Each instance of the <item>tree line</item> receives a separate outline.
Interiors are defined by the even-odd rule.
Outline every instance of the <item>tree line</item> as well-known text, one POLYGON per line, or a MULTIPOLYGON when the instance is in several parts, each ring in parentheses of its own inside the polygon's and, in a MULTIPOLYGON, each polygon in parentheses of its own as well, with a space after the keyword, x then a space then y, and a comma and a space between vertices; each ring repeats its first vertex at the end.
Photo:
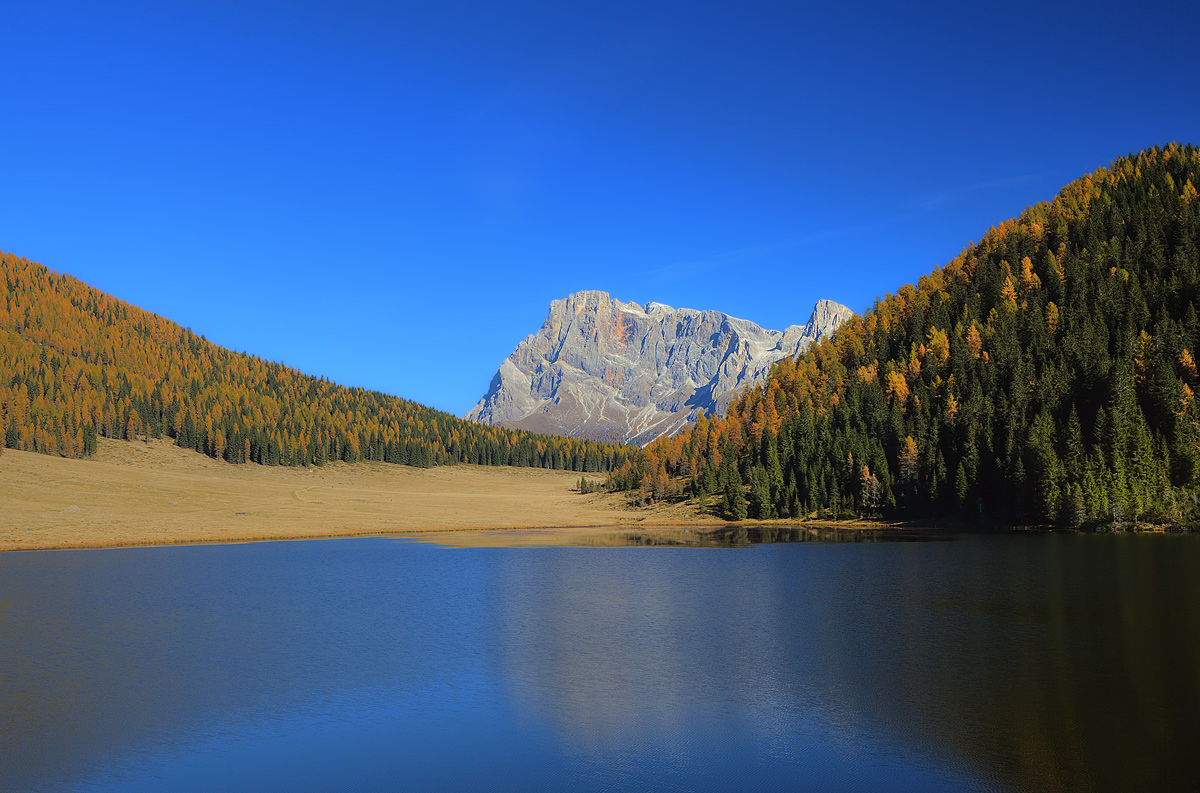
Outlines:
POLYGON ((172 438, 176 444, 230 462, 275 465, 319 465, 332 460, 373 460, 424 467, 460 463, 525 466, 602 473, 622 465, 636 450, 621 445, 516 431, 477 424, 414 402, 373 391, 345 387, 254 356, 229 351, 176 324, 103 293, 74 278, 11 254, 0 255, 0 282, 4 287, 0 310, 0 446, 71 457, 88 457, 96 451, 98 438, 172 438))
POLYGON ((672 439, 661 439, 610 474, 607 486, 651 500, 685 492, 712 499, 716 510, 730 518, 879 516, 900 519, 940 517, 972 522, 1077 526, 1134 522, 1195 523, 1200 513, 1200 411, 1196 403, 1200 284, 1200 151, 1173 144, 1124 157, 1065 187, 1053 200, 1030 207, 1019 217, 994 227, 952 261, 882 299, 797 360, 781 360, 761 387, 749 388, 730 404, 725 418, 704 418, 672 439))

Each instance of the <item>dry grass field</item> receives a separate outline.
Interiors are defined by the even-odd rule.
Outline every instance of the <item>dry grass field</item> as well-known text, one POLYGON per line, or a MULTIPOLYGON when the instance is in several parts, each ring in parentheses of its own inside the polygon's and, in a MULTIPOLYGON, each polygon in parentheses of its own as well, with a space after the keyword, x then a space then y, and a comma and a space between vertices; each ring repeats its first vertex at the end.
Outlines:
POLYGON ((102 439, 94 460, 72 460, 8 449, 0 458, 0 550, 93 547, 145 544, 197 543, 379 534, 417 535, 449 545, 595 544, 621 526, 719 524, 714 518, 696 518, 688 504, 666 505, 647 510, 628 510, 620 495, 575 493, 579 473, 535 469, 460 465, 427 470, 380 463, 335 464, 309 469, 226 464, 172 445, 168 441, 126 442, 102 439))

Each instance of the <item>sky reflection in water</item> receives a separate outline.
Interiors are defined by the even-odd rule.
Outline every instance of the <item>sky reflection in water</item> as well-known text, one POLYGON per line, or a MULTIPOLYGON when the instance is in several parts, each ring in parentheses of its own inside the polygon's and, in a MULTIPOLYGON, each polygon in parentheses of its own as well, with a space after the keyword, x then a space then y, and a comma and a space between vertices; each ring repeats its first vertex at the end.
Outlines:
POLYGON ((1037 536, 965 537, 951 542, 894 544, 776 544, 743 549, 554 548, 446 549, 379 539, 3 555, 0 562, 0 789, 18 791, 583 789, 588 790, 1077 790, 1172 789, 1200 779, 1200 766, 1185 749, 1200 731, 1200 537, 1037 536))

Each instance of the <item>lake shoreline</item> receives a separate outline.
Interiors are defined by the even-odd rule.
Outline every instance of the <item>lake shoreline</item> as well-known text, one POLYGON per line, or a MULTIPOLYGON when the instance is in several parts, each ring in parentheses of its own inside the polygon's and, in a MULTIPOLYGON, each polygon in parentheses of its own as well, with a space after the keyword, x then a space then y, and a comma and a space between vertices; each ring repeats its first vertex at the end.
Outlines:
MULTIPOLYGON (((848 535, 929 535, 985 532, 1062 531, 1048 527, 983 527, 945 521, 890 522, 865 519, 747 520, 736 524, 699 511, 695 502, 664 503, 630 509, 625 493, 578 493, 579 472, 463 465, 425 469, 374 462, 334 463, 315 469, 230 464, 178 448, 166 440, 129 442, 102 439, 95 458, 81 461, 7 449, 0 459, 0 552, 223 544, 364 537, 396 537, 459 547, 644 544, 692 545, 742 530, 760 535, 784 532, 837 532, 848 535)), ((1085 527, 1073 531, 1188 532, 1195 528, 1126 523, 1123 527, 1085 527)))
POLYGON ((130 442, 101 439, 94 459, 70 459, 9 449, 0 459, 0 551, 186 545, 345 537, 418 535, 503 530, 611 530, 644 525, 723 526, 724 520, 694 513, 694 507, 676 504, 631 512, 621 494, 577 492, 580 473, 530 468, 488 467, 463 464, 425 469, 377 462, 331 463, 316 469, 229 464, 175 446, 168 439, 130 442))
POLYGON ((796 538, 803 533, 806 541, 931 540, 965 534, 1037 534, 1054 533, 1077 534, 1196 534, 1196 529, 1169 527, 1109 529, 1071 529, 1036 527, 981 528, 914 523, 902 524, 813 520, 809 521, 753 521, 695 525, 631 523, 578 526, 464 527, 395 532, 367 531, 230 537, 213 535, 172 539, 119 539, 98 543, 69 542, 53 545, 25 545, 0 548, 0 553, 221 545, 349 539, 390 539, 425 543, 454 548, 558 547, 563 546, 600 547, 648 546, 709 547, 800 541, 796 538), (738 540, 739 532, 745 532, 745 537, 738 540))

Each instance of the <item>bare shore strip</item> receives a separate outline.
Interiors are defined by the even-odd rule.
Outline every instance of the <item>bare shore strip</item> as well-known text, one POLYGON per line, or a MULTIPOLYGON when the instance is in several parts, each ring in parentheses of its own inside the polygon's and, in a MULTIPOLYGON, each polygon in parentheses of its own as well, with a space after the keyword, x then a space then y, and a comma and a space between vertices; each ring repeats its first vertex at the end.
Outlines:
POLYGON ((102 440, 94 460, 71 460, 9 449, 0 458, 0 551, 226 542, 349 536, 403 535, 454 546, 485 545, 603 544, 627 530, 653 524, 668 534, 726 525, 683 504, 638 511, 626 510, 621 496, 599 493, 583 495, 575 491, 580 473, 537 469, 459 465, 426 470, 381 463, 334 464, 309 469, 228 464, 173 446, 169 441, 129 442, 102 440))

